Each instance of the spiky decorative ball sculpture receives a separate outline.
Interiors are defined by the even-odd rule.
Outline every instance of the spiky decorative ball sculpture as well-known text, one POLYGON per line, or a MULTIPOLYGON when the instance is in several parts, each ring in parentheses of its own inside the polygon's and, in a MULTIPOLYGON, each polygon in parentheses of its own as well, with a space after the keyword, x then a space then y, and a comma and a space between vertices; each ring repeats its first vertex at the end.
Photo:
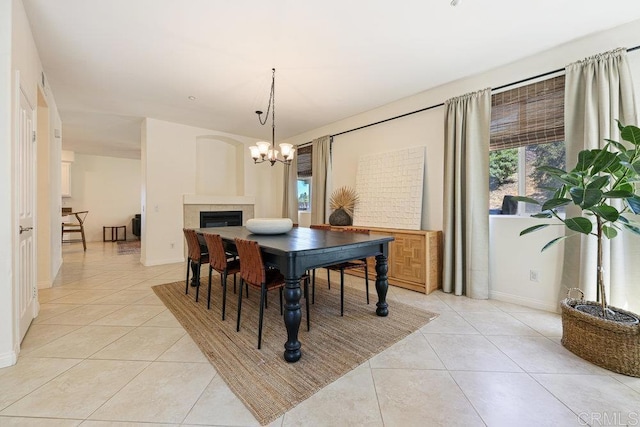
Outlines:
POLYGON ((341 226, 352 225, 353 221, 353 210, 358 200, 358 196, 353 188, 346 186, 342 186, 333 192, 330 198, 330 208, 334 211, 329 218, 329 223, 332 225, 337 225, 341 226))

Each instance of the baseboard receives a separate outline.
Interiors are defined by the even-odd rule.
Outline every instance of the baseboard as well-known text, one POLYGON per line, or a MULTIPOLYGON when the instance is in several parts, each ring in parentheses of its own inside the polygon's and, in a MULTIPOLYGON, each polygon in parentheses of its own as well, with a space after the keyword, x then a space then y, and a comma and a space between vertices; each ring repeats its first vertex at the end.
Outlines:
POLYGON ((168 264, 179 263, 184 263, 186 262, 185 258, 181 257, 182 258, 176 258, 160 260, 146 260, 140 259, 141 264, 147 267, 152 266, 168 264))
POLYGON ((0 355, 0 368, 2 368, 12 366, 16 364, 17 360, 17 351, 13 351, 1 354, 0 355))
POLYGON ((490 291, 490 299, 521 305, 526 307, 531 308, 557 313, 559 312, 559 308, 558 303, 551 304, 551 303, 534 299, 518 296, 502 292, 490 291))
POLYGON ((42 289, 51 288, 53 284, 53 281, 48 281, 40 281, 37 283, 37 287, 38 289, 42 289))

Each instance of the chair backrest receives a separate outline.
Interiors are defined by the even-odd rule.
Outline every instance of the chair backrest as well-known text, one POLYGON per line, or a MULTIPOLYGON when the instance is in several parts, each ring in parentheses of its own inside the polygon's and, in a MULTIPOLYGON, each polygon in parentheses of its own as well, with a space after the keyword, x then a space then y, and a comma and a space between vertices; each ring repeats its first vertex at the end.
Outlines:
POLYGON ((78 212, 73 212, 73 213, 78 221, 78 222, 82 226, 88 214, 88 211, 80 211, 78 212))
POLYGON ((62 207, 62 215, 64 216, 69 215, 73 213, 73 209, 70 207, 62 207))
POLYGON ((188 250, 188 256, 190 259, 199 261, 201 258, 201 251, 196 232, 192 229, 182 228, 187 242, 188 250))
POLYGON ((219 272, 224 271, 227 267, 227 258, 223 243, 221 236, 217 234, 203 233, 203 236, 207 246, 210 259, 210 264, 212 268, 219 272))
POLYGON ((240 273, 243 280, 248 283, 255 286, 259 286, 266 281, 266 273, 259 245, 257 242, 253 241, 235 238, 235 242, 237 251, 241 261, 240 264, 240 273))

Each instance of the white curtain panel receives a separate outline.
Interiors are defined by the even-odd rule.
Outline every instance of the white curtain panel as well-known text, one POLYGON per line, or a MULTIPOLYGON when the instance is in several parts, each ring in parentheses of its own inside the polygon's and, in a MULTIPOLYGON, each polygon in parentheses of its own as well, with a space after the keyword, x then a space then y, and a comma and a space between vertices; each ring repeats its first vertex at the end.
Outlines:
POLYGON ((295 225, 299 223, 298 214, 297 178, 297 157, 295 154, 294 157, 289 165, 284 164, 284 178, 283 176, 284 184, 283 195, 282 218, 290 218, 295 225))
MULTIPOLYGON (((603 148, 605 138, 620 141, 616 120, 626 125, 631 124, 637 125, 637 111, 630 68, 627 61, 626 50, 621 48, 594 56, 567 66, 565 88, 565 130, 567 161, 567 166, 571 168, 576 165, 578 153, 584 149, 603 148)), ((605 239, 604 256, 604 276, 609 304, 640 313, 640 237, 624 231, 614 240, 605 239)), ((581 288, 588 300, 597 300, 596 272, 596 239, 590 236, 579 235, 565 240, 562 283, 565 287, 563 293, 568 288, 581 288)), ((578 208, 572 207, 568 210, 567 215, 579 214, 578 208)))
POLYGON ((312 168, 311 191, 311 225, 324 224, 327 218, 327 182, 330 171, 330 149, 331 137, 327 135, 313 140, 312 143, 312 168))
POLYGON ((491 89, 486 89, 445 101, 445 154, 444 177, 444 218, 443 291, 478 299, 487 299, 489 295, 489 265, 488 261, 489 243, 489 148, 491 109, 491 89))

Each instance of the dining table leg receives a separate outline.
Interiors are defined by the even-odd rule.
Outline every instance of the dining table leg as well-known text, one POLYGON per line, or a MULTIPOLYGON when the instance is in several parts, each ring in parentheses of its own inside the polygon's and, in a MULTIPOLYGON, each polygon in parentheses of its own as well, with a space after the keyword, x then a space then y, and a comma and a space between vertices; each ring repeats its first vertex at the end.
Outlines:
POLYGON ((301 321, 301 310, 299 302, 301 297, 300 278, 285 278, 285 286, 284 293, 285 303, 284 320, 287 333, 287 341, 285 344, 284 359, 290 363, 297 362, 301 357, 301 344, 298 340, 298 334, 301 321))
POLYGON ((388 315, 388 305, 386 301, 386 297, 388 289, 388 278, 387 274, 388 270, 387 256, 380 254, 376 256, 376 265, 375 269, 377 274, 376 277, 376 281, 375 285, 378 296, 378 301, 376 305, 376 314, 379 316, 384 317, 388 315))

